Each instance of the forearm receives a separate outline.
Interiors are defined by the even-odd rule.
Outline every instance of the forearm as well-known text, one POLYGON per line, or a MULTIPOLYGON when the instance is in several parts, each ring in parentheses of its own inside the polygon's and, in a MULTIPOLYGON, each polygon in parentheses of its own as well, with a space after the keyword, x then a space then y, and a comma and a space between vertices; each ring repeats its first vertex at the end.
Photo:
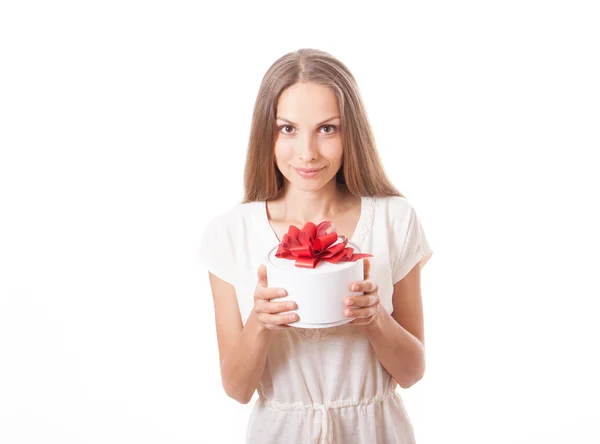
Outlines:
POLYGON ((264 371, 265 363, 273 332, 260 326, 253 311, 238 338, 221 363, 221 376, 224 389, 229 396, 241 403, 246 404, 250 401, 256 389, 264 371))
POLYGON ((405 329, 384 309, 380 306, 380 312, 370 324, 364 326, 365 333, 375 351, 376 355, 383 366, 399 384, 403 388, 408 388, 421 379, 425 370, 425 353, 423 344, 413 335, 405 329))

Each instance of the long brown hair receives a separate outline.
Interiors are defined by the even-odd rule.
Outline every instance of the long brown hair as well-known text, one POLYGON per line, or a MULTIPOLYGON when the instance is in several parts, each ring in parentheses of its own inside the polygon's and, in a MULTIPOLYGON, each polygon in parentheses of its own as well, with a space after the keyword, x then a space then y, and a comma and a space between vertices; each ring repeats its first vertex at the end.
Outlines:
POLYGON ((393 185, 386 175, 376 148, 373 134, 355 78, 344 64, 328 53, 314 49, 300 49, 283 56, 276 60, 263 77, 254 107, 244 175, 244 198, 242 203, 270 200, 277 198, 283 190, 283 176, 277 167, 274 152, 276 121, 276 109, 279 97, 285 88, 300 82, 312 82, 331 88, 337 98, 340 112, 343 153, 342 165, 336 176, 336 182, 345 185, 351 194, 358 196, 403 196, 393 185))

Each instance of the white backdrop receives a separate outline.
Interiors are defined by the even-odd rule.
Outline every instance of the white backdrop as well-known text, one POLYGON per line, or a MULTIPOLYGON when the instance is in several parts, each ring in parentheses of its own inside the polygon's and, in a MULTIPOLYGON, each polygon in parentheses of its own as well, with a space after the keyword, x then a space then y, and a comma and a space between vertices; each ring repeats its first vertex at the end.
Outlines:
POLYGON ((434 252, 422 275, 428 365, 425 378, 402 393, 420 444, 455 443, 600 443, 598 337, 599 164, 591 161, 600 148, 600 17, 593 1, 415 2, 390 8, 379 2, 275 2, 202 5, 198 2, 120 2, 1 2, 0 18, 0 443, 145 443, 243 443, 251 404, 241 406, 226 396, 221 386, 212 301, 207 276, 199 261, 198 248, 203 229, 212 218, 241 199, 244 161, 254 100, 264 71, 281 55, 306 46, 331 52, 349 67, 357 79, 389 177, 416 208, 434 252))

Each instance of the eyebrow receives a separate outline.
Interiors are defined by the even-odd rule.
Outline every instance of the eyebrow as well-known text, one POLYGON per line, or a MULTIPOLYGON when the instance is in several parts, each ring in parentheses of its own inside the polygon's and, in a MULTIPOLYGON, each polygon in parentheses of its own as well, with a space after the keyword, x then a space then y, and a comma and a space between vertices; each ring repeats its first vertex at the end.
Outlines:
MULTIPOLYGON (((329 118, 317 124, 316 126, 319 126, 332 120, 340 118, 338 117, 340 116, 335 116, 330 118, 329 118)), ((296 125, 295 123, 289 120, 282 117, 277 117, 278 120, 281 120, 287 122, 291 124, 296 125)))

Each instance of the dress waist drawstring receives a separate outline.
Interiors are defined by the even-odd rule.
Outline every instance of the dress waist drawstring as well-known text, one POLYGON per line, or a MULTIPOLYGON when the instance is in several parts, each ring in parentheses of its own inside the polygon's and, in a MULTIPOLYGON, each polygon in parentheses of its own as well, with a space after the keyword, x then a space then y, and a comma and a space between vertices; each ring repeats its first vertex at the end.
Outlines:
POLYGON ((265 398, 263 394, 259 391, 259 402, 267 406, 283 412, 298 411, 315 411, 319 410, 321 413, 321 431, 319 444, 334 444, 333 437, 333 425, 330 413, 330 409, 337 409, 347 407, 360 406, 364 406, 379 402, 391 396, 398 395, 394 388, 389 389, 385 394, 364 398, 357 400, 338 400, 327 403, 302 404, 301 402, 289 403, 284 403, 265 398))

